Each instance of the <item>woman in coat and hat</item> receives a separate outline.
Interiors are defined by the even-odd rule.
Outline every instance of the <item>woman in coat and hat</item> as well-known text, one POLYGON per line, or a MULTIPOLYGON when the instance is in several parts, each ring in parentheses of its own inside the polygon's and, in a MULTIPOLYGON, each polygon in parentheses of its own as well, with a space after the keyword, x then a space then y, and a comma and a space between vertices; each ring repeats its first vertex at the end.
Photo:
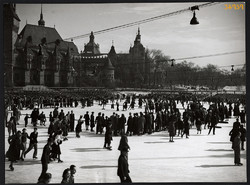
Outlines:
POLYGON ((6 157, 9 159, 10 163, 9 167, 12 172, 14 170, 13 163, 14 162, 18 160, 19 160, 20 156, 21 140, 21 131, 19 131, 14 135, 12 135, 12 136, 8 138, 8 141, 10 145, 8 150, 6 154, 6 157))

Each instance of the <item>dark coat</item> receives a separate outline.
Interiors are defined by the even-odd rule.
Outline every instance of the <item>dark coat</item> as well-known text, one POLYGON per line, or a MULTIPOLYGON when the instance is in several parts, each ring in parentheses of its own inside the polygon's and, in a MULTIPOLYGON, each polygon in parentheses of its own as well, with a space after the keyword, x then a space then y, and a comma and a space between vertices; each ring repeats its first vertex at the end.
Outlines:
POLYGON ((6 154, 6 156, 9 160, 10 161, 14 161, 19 160, 20 154, 21 142, 21 138, 16 135, 12 135, 14 136, 11 136, 8 140, 10 144, 9 148, 6 154))
POLYGON ((128 162, 125 156, 121 154, 119 157, 118 162, 118 166, 117 175, 121 178, 125 177, 129 177, 129 167, 128 162))
POLYGON ((128 149, 126 150, 130 149, 130 146, 128 144, 128 140, 126 135, 122 135, 120 141, 119 145, 118 150, 122 151, 124 149, 128 149))
POLYGON ((42 155, 41 159, 42 163, 48 164, 49 163, 50 153, 51 152, 49 144, 48 143, 44 146, 42 155))

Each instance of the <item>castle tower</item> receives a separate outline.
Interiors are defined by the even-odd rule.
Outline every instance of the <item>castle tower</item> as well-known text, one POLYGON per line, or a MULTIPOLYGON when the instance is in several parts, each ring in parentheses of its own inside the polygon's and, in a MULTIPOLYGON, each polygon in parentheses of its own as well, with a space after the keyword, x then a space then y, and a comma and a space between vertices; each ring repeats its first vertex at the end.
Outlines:
POLYGON ((95 38, 93 32, 93 30, 90 35, 90 38, 89 43, 84 46, 84 55, 91 55, 100 54, 99 45, 95 43, 94 38, 95 38))
POLYGON ((114 69, 115 69, 112 64, 109 58, 107 57, 104 65, 103 74, 102 80, 103 84, 107 87, 112 86, 114 82, 114 69))
POLYGON ((38 21, 38 25, 41 26, 45 26, 45 21, 43 19, 42 7, 42 3, 41 6, 40 20, 38 21))
POLYGON ((136 37, 134 41, 134 46, 129 49, 130 70, 132 81, 137 81, 137 83, 140 83, 144 82, 145 76, 145 49, 141 42, 141 38, 140 29, 139 27, 138 30, 136 37))
POLYGON ((13 68, 15 61, 15 44, 18 36, 19 24, 20 20, 17 14, 16 13, 16 5, 14 4, 4 4, 3 10, 4 16, 3 15, 4 29, 4 78, 4 86, 7 87, 12 87, 14 84, 14 75, 13 68))

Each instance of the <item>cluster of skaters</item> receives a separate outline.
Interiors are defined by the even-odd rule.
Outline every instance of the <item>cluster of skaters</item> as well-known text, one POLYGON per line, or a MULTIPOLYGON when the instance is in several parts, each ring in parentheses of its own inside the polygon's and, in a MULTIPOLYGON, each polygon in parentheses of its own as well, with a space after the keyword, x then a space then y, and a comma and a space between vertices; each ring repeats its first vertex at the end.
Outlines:
MULTIPOLYGON (((121 136, 120 144, 118 148, 121 153, 118 162, 118 170, 117 174, 120 178, 121 182, 132 182, 129 176, 128 159, 128 152, 130 148, 127 140, 127 136, 139 136, 156 132, 169 131, 169 142, 174 142, 174 137, 184 137, 189 138, 189 129, 195 126, 197 130, 197 134, 201 134, 202 130, 208 129, 208 136, 212 131, 215 136, 215 130, 219 122, 223 122, 232 116, 238 117, 230 133, 232 145, 235 154, 235 165, 240 166, 240 155, 239 146, 244 151, 244 143, 246 135, 245 122, 245 110, 239 111, 239 107, 242 102, 235 102, 233 107, 231 102, 216 101, 212 103, 209 102, 209 109, 204 108, 201 101, 193 99, 190 101, 186 100, 186 107, 184 105, 185 101, 181 101, 184 110, 183 114, 177 107, 178 101, 173 98, 168 99, 164 96, 157 95, 152 97, 138 97, 138 108, 142 110, 142 104, 145 103, 145 109, 136 113, 129 113, 128 117, 118 112, 120 107, 118 99, 116 102, 116 111, 111 116, 107 116, 100 111, 96 116, 94 111, 90 113, 87 111, 76 120, 75 115, 73 111, 69 111, 65 114, 63 108, 55 107, 53 111, 49 113, 48 117, 36 107, 32 111, 30 115, 26 114, 24 119, 25 123, 25 128, 29 123, 29 118, 31 118, 31 124, 35 130, 29 135, 24 127, 22 131, 17 131, 16 126, 20 117, 20 113, 13 114, 10 119, 6 124, 8 128, 9 136, 8 141, 10 145, 6 155, 10 162, 10 170, 14 170, 13 164, 19 160, 25 161, 28 153, 33 149, 33 159, 37 159, 37 150, 38 136, 37 125, 44 126, 48 118, 49 122, 48 131, 48 138, 47 143, 44 147, 41 159, 42 167, 42 172, 38 180, 39 183, 48 183, 53 174, 47 172, 49 163, 55 161, 59 163, 63 162, 60 157, 61 153, 60 145, 69 139, 67 137, 69 132, 74 132, 79 139, 85 123, 85 129, 96 134, 104 134, 104 143, 103 148, 112 149, 111 143, 114 136, 121 136), (26 147, 28 139, 30 140, 28 148, 26 147)), ((72 178, 77 168, 73 165, 63 171, 63 176, 62 183, 72 183, 72 178)), ((135 96, 132 96, 132 100, 126 97, 121 110, 123 111, 135 108, 135 96)), ((100 99, 100 105, 105 109, 106 104, 109 100, 100 99)), ((111 102, 111 108, 114 109, 114 100, 112 97, 111 102)), ((17 106, 13 105, 15 112, 19 112, 17 106)), ((91 103, 86 102, 88 107, 91 103)))

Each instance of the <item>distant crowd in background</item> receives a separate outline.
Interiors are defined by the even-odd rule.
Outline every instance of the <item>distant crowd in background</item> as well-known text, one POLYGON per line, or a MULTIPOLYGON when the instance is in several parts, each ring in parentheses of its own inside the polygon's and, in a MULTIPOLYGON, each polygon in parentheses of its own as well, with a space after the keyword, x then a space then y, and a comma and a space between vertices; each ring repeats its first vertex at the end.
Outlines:
MULTIPOLYGON (((244 143, 246 136, 245 123, 246 125, 246 105, 245 96, 236 94, 230 95, 229 94, 212 96, 180 93, 181 94, 170 94, 154 93, 142 95, 114 93, 108 90, 87 90, 80 92, 71 92, 67 94, 51 92, 41 93, 26 92, 25 94, 17 93, 5 94, 5 124, 8 129, 10 147, 6 155, 10 161, 10 169, 14 170, 13 163, 19 160, 23 160, 30 151, 34 148, 33 158, 37 159, 37 140, 38 134, 37 129, 37 125, 48 127, 48 141, 43 150, 42 159, 42 173, 38 180, 43 183, 48 176, 47 170, 49 162, 54 161, 63 162, 60 157, 61 153, 60 145, 67 140, 68 132, 75 132, 76 137, 80 139, 80 133, 84 130, 98 134, 104 134, 104 143, 103 148, 111 150, 112 148, 111 144, 113 136, 138 136, 146 134, 151 134, 155 132, 168 131, 169 135, 169 142, 174 142, 174 137, 184 137, 189 138, 189 129, 193 127, 197 128, 197 134, 201 134, 202 130, 208 129, 207 134, 214 133, 219 122, 225 122, 234 115, 237 119, 233 129, 230 133, 234 151, 235 151, 235 165, 242 165, 239 160, 239 152, 236 138, 240 138, 241 150, 244 150, 244 143), (108 106, 113 109, 113 113, 110 117, 100 111, 96 112, 88 112, 76 118, 73 110, 64 113, 64 107, 79 107, 81 108, 93 106, 95 103, 104 109, 108 106), (30 125, 34 125, 34 132, 28 135, 25 128, 21 131, 17 131, 17 126, 20 120, 21 112, 24 109, 31 109, 31 113, 24 116, 24 127, 30 125), (135 110, 139 111, 135 113, 129 113, 128 117, 117 111, 124 110, 135 110), (45 115, 43 108, 53 108, 49 115, 45 115), (183 111, 176 107, 178 103, 181 103, 183 111), (203 106, 204 103, 209 103, 209 109, 203 106), (29 147, 26 148, 28 138, 30 141, 29 147), (11 109, 12 116, 7 115, 11 109)), ((120 163, 124 163, 127 155, 125 149, 121 149, 120 163)), ((70 169, 65 171, 63 176, 66 180, 62 182, 68 182, 70 175, 70 169)), ((121 181, 131 181, 129 176, 125 177, 121 176, 121 181)))

